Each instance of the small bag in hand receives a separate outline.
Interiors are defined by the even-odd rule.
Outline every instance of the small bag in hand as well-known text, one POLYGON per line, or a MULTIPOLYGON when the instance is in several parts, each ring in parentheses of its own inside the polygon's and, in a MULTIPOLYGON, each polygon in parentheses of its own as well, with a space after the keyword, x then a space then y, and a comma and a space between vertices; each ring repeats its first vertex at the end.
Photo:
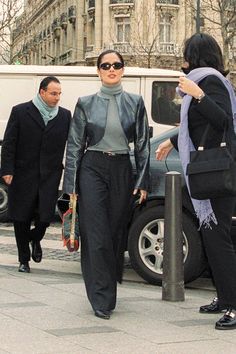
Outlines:
POLYGON ((209 130, 209 125, 208 125, 197 151, 190 151, 190 161, 187 167, 186 173, 188 177, 190 194, 192 198, 200 200, 222 197, 232 196, 236 195, 236 164, 232 155, 226 144, 226 127, 225 127, 222 141, 219 147, 207 149, 204 149, 204 146, 207 134, 209 130))

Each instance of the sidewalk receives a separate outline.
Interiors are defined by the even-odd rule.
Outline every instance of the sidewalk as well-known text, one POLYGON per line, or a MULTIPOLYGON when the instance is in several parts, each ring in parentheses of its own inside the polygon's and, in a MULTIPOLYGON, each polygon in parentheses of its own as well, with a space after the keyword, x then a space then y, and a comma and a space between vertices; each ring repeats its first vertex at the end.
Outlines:
POLYGON ((132 269, 125 269, 124 282, 118 286, 118 295, 117 306, 109 322, 95 317, 87 300, 79 262, 79 254, 72 255, 62 248, 58 227, 51 227, 42 243, 44 254, 43 262, 39 264, 31 262, 31 274, 19 273, 12 227, 2 225, 0 227, 0 301, 0 354, 103 354, 131 354, 196 354, 201 353, 208 354, 235 353, 236 339, 236 331, 215 331, 214 324, 220 315, 203 315, 198 313, 199 306, 208 303, 214 295, 214 290, 207 279, 195 282, 189 285, 185 292, 185 302, 167 302, 162 300, 162 289, 145 283, 132 269))

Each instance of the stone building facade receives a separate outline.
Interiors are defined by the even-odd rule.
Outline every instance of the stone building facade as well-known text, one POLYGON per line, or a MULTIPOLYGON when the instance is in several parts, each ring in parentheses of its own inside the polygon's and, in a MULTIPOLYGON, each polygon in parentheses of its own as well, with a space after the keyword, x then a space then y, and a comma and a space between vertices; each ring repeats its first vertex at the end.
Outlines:
MULTIPOLYGON (((182 47, 185 39, 196 31, 196 14, 189 4, 189 0, 25 0, 25 9, 22 15, 16 20, 15 27, 12 33, 12 62, 19 61, 24 64, 50 65, 94 65, 98 55, 103 49, 112 48, 119 50, 129 65, 178 69, 182 61, 182 47)), ((214 28, 214 34, 220 38, 220 31, 214 28)))
POLYGON ((25 0, 25 9, 22 15, 17 18, 12 34, 12 49, 13 63, 17 60, 24 64, 31 64, 44 65, 51 64, 58 65, 79 64, 84 62, 84 34, 84 6, 83 1, 65 0, 25 0))

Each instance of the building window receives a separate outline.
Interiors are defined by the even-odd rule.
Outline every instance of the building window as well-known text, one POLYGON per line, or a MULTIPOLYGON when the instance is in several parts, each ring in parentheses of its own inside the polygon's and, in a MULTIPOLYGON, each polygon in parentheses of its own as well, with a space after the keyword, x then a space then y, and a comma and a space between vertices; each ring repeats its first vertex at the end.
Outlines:
POLYGON ((171 22, 172 16, 169 14, 167 13, 162 15, 161 14, 160 21, 159 29, 160 33, 160 43, 170 43, 171 41, 171 22))
POLYGON ((121 17, 116 19, 117 23, 117 42, 130 42, 130 19, 125 17, 121 17))

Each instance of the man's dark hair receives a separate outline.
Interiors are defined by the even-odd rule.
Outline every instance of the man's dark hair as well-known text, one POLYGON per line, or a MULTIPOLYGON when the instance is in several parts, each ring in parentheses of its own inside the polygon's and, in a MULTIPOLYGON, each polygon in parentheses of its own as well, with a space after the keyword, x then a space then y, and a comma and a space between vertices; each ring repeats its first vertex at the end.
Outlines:
POLYGON ((41 89, 45 90, 46 91, 48 86, 50 83, 51 82, 59 83, 60 85, 60 82, 56 77, 52 76, 47 76, 49 77, 45 77, 41 82, 39 88, 39 93, 41 89))
POLYGON ((117 51, 112 49, 109 49, 104 51, 98 56, 97 63, 97 67, 99 70, 102 59, 105 55, 113 53, 117 55, 120 60, 120 61, 124 66, 124 60, 121 54, 117 51))
POLYGON ((192 70, 196 68, 205 67, 211 67, 217 70, 225 76, 228 72, 225 71, 223 61, 223 57, 222 52, 220 47, 216 41, 213 37, 207 34, 203 33, 196 33, 186 40, 183 54, 185 61, 189 63, 189 69, 192 70))

